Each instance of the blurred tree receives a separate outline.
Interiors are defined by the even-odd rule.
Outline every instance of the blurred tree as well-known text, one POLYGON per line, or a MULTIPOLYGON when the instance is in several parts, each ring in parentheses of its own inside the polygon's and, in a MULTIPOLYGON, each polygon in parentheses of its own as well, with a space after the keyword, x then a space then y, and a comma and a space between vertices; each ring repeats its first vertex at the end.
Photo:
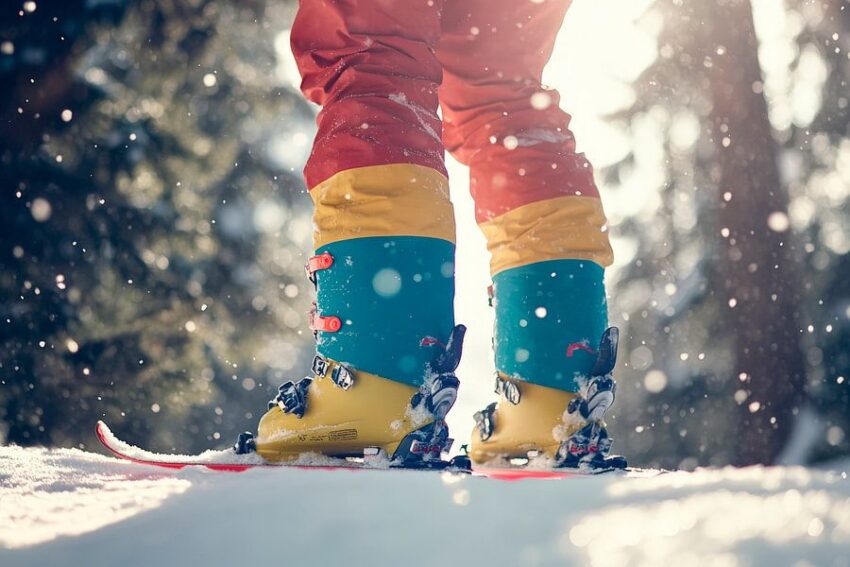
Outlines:
POLYGON ((764 95, 752 9, 749 0, 727 0, 716 4, 699 3, 696 15, 703 23, 700 45, 706 58, 715 53, 708 72, 712 106, 710 135, 715 145, 718 171, 718 200, 717 219, 720 229, 716 231, 717 290, 723 290, 729 308, 724 315, 725 331, 734 337, 734 370, 747 394, 747 401, 741 405, 735 464, 773 463, 787 441, 802 403, 805 380, 805 362, 800 342, 801 299, 799 289, 796 250, 793 236, 789 235, 788 195, 781 182, 777 162, 778 145, 774 140, 764 95))
POLYGON ((298 356, 311 338, 299 337, 308 301, 301 268, 311 229, 300 172, 312 126, 312 110, 283 82, 273 45, 292 17, 292 2, 193 0, 60 0, 8 4, 0 10, 0 217, 0 312, 0 436, 13 443, 75 445, 91 442, 94 420, 104 416, 127 438, 163 450, 195 451, 253 425, 278 380, 302 363, 298 356))
POLYGON ((848 285, 850 238, 846 227, 850 209, 850 58, 850 5, 847 0, 827 0, 815 3, 790 1, 786 26, 797 30, 796 47, 790 69, 794 81, 789 91, 777 94, 784 104, 798 110, 785 130, 782 158, 784 176, 792 196, 791 207, 793 223, 804 239, 804 288, 809 298, 808 311, 811 323, 806 328, 809 339, 806 352, 811 371, 809 385, 813 401, 805 415, 811 423, 796 435, 795 455, 788 455, 791 460, 820 460, 850 454, 850 385, 850 289, 848 285))
POLYGON ((732 0, 710 3, 658 0, 649 8, 644 21, 658 29, 658 58, 636 83, 636 103, 618 118, 632 130, 635 151, 608 172, 609 180, 627 187, 635 171, 645 166, 647 146, 655 143, 666 178, 655 217, 625 219, 617 229, 642 255, 618 280, 615 300, 629 320, 628 372, 644 371, 643 388, 625 389, 625 408, 638 407, 628 420, 639 424, 636 432, 627 432, 625 446, 637 448, 638 456, 664 466, 772 462, 784 448, 803 403, 806 362, 799 332, 811 296, 802 297, 799 282, 801 251, 789 226, 787 186, 779 176, 779 146, 769 120, 750 1, 732 0))

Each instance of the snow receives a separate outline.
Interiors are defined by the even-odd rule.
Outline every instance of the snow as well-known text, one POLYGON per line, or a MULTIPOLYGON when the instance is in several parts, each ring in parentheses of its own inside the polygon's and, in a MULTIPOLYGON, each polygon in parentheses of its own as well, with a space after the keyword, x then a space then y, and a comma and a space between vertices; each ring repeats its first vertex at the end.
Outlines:
POLYGON ((255 469, 242 473, 220 473, 194 468, 177 472, 133 464, 79 450, 0 447, 0 566, 213 565, 258 564, 299 565, 662 565, 847 565, 850 554, 850 485, 842 467, 827 471, 793 467, 702 470, 632 478, 617 475, 511 482, 434 472, 370 470, 329 471, 282 468, 255 469))

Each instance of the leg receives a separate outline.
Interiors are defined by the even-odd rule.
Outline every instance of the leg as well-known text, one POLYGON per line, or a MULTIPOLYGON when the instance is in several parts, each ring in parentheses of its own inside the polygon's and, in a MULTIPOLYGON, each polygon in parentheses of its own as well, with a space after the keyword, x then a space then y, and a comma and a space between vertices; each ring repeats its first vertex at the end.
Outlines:
POLYGON ((309 260, 317 286, 317 304, 310 323, 317 335, 319 360, 311 383, 287 384, 260 425, 256 449, 269 459, 282 459, 308 449, 331 454, 348 454, 375 445, 392 453, 407 433, 428 423, 412 423, 409 412, 411 400, 439 361, 441 343, 448 343, 453 330, 454 256, 454 220, 444 167, 437 94, 441 71, 433 51, 440 34, 440 2, 395 3, 378 0, 301 0, 290 41, 302 76, 302 90, 309 99, 323 107, 318 117, 318 132, 304 173, 314 206, 314 256, 309 260), (334 370, 341 367, 353 375, 353 385, 349 389, 334 370))
POLYGON ((501 440, 520 453, 531 448, 553 453, 569 432, 561 417, 598 360, 594 351, 608 323, 603 275, 612 258, 602 207, 589 162, 576 151, 569 116, 558 107, 559 94, 541 86, 541 77, 570 0, 513 1, 507 0, 447 0, 438 57, 445 72, 439 95, 444 117, 444 140, 448 149, 471 170, 471 190, 476 206, 476 219, 486 236, 492 257, 491 270, 494 282, 496 368, 503 379, 517 383, 526 403, 501 405, 499 423, 513 422, 510 440, 503 426, 501 440))
POLYGON ((340 172, 364 167, 400 164, 423 166, 445 177, 440 119, 437 115, 437 89, 441 79, 441 68, 433 52, 440 35, 440 12, 442 0, 401 5, 379 0, 301 0, 292 31, 291 44, 302 79, 301 90, 308 99, 323 107, 317 119, 318 131, 305 171, 306 183, 311 190, 340 172))

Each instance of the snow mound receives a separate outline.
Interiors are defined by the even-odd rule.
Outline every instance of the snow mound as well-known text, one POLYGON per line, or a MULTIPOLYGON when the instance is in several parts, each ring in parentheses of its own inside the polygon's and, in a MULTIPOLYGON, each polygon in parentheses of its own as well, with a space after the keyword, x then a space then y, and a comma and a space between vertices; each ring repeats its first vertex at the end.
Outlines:
POLYGON ((177 472, 129 463, 81 451, 0 447, 0 566, 88 566, 276 564, 287 565, 637 565, 847 565, 850 554, 850 486, 844 471, 797 468, 732 468, 634 478, 612 475, 512 482, 428 471, 310 470, 287 468, 260 468, 241 473, 218 473, 198 467, 177 472))

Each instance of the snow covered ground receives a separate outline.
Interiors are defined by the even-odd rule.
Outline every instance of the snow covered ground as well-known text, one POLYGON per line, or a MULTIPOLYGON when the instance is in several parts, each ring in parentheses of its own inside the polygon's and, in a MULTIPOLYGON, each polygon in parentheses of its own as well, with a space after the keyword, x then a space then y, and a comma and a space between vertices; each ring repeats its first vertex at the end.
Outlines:
POLYGON ((705 470, 694 473, 671 473, 652 478, 595 477, 507 482, 429 472, 368 470, 356 471, 254 470, 240 474, 193 470, 174 473, 79 451, 0 447, 0 566, 222 565, 259 564, 290 565, 664 565, 850 565, 850 482, 842 470, 819 471, 800 468, 764 468, 705 470))

